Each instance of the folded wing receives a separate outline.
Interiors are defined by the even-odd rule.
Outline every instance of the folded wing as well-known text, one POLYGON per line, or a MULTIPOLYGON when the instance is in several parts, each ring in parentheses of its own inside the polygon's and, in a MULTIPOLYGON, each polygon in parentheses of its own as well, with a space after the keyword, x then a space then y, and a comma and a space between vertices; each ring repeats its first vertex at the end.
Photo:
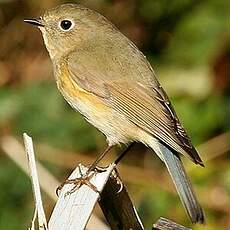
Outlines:
MULTIPOLYGON (((127 79, 127 77, 116 76, 116 73, 110 70, 103 69, 98 65, 94 64, 97 62, 86 62, 83 60, 74 58, 75 62, 68 61, 68 70, 73 81, 85 90, 99 97, 108 105, 126 116, 130 121, 168 146, 178 152, 188 156, 191 160, 197 164, 203 165, 203 163, 197 152, 191 143, 190 139, 180 122, 165 92, 155 79, 154 80, 152 85, 144 81, 134 81, 127 79), (86 67, 84 63, 88 63, 86 67)), ((150 77, 154 78, 154 73, 150 77)))

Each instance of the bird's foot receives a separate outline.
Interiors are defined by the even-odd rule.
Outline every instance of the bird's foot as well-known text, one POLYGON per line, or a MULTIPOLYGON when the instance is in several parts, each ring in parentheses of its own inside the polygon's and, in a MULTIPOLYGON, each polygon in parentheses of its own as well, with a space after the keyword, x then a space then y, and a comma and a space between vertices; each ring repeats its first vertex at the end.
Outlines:
POLYGON ((70 191, 66 192, 65 196, 69 195, 73 193, 79 189, 82 185, 86 185, 96 192, 100 193, 99 192, 96 186, 91 183, 90 181, 95 174, 97 170, 97 172, 102 172, 105 170, 103 169, 96 169, 92 171, 88 171, 83 175, 80 168, 79 166, 79 171, 81 175, 80 177, 72 179, 68 179, 63 182, 56 190, 57 197, 58 195, 59 197, 59 193, 66 184, 74 184, 74 186, 70 191))

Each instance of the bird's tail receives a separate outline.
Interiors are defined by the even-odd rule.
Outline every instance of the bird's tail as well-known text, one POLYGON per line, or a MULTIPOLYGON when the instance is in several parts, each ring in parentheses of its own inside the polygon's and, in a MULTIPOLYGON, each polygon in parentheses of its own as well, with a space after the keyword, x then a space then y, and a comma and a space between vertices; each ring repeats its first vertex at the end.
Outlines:
POLYGON ((161 150, 159 151, 161 152, 156 154, 161 155, 161 158, 164 162, 175 185, 177 191, 184 207, 186 210, 190 218, 193 223, 199 223, 204 224, 205 220, 204 213, 200 205, 192 188, 192 186, 183 166, 180 158, 177 153, 170 149, 166 147, 166 146, 159 142, 159 146, 158 151, 161 150))

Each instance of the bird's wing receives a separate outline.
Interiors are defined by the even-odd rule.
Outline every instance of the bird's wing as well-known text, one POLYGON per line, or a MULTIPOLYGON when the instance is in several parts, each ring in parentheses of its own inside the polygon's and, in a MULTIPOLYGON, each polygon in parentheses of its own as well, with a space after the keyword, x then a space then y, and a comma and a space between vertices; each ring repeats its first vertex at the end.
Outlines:
POLYGON ((155 137, 176 151, 185 155, 189 156, 191 160, 198 164, 203 165, 202 161, 197 152, 191 143, 190 139, 178 119, 174 110, 171 105, 169 100, 166 94, 160 85, 156 85, 152 86, 148 85, 143 85, 139 82, 128 81, 126 77, 124 81, 116 78, 111 72, 101 71, 98 65, 92 64, 92 62, 80 62, 80 60, 72 62, 69 58, 68 65, 68 70, 73 80, 78 85, 88 92, 92 93, 101 98, 105 103, 126 116, 130 121, 142 129, 155 137))
POLYGON ((202 163, 201 159, 195 149, 192 145, 190 140, 184 129, 178 119, 169 101, 161 93, 163 92, 162 88, 149 88, 145 87, 140 84, 134 84, 127 82, 114 82, 106 84, 110 97, 106 100, 113 108, 124 114, 134 123, 141 128, 154 136, 159 140, 166 144, 173 149, 178 152, 183 153, 187 155, 196 163, 202 163))

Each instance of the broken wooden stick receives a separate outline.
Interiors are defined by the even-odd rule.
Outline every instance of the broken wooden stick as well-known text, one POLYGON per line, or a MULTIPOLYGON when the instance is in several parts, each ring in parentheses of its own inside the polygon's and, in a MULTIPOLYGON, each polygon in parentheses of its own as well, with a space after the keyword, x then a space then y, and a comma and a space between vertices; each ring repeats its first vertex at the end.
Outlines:
POLYGON ((153 225, 153 230, 192 230, 188 228, 187 228, 172 221, 162 217, 153 225))

